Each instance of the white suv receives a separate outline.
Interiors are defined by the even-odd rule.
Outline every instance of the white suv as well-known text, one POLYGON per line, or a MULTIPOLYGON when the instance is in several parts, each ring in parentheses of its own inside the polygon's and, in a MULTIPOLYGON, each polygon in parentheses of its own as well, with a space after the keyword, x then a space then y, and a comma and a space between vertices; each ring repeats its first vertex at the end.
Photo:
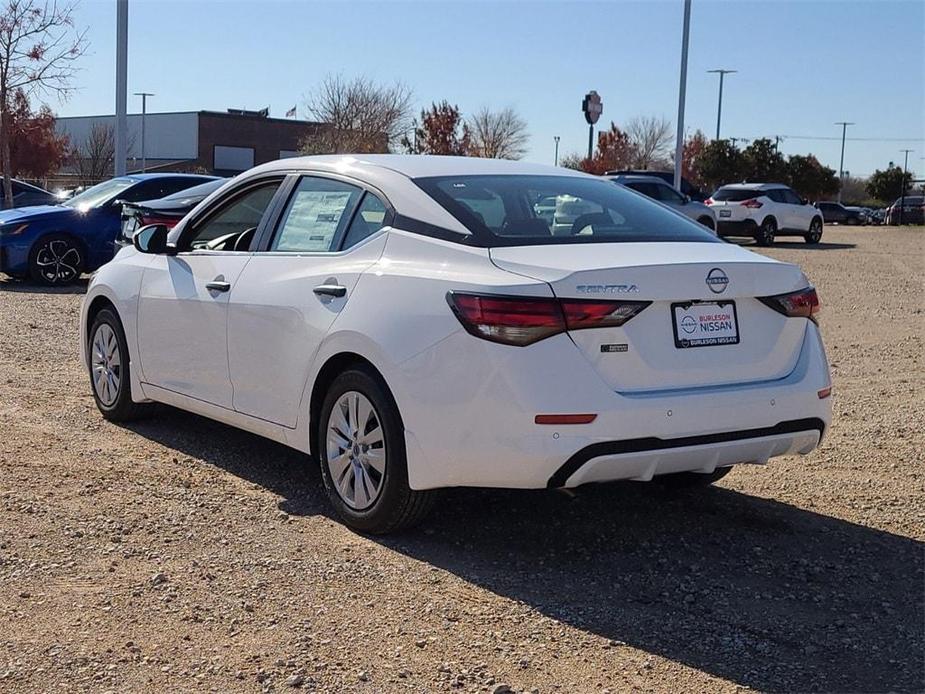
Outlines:
POLYGON ((727 185, 720 188, 704 202, 714 210, 717 222, 717 235, 722 236, 745 236, 754 238, 760 246, 772 245, 776 236, 801 236, 810 244, 818 243, 822 236, 823 220, 820 211, 801 198, 790 188, 781 184, 748 183, 727 185))

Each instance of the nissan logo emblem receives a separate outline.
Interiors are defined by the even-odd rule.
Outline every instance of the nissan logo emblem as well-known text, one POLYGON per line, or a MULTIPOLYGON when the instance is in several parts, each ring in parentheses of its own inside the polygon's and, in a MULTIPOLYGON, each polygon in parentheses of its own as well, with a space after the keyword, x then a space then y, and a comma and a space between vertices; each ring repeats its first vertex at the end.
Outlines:
POLYGON ((718 268, 713 268, 708 273, 705 281, 709 289, 714 293, 718 294, 724 292, 729 282, 728 278, 724 271, 718 268))

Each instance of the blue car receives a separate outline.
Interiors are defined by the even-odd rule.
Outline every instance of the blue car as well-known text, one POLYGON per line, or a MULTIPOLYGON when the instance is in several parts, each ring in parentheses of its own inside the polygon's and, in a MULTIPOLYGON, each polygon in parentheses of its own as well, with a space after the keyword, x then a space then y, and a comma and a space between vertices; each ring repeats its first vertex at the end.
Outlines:
POLYGON ((17 278, 31 277, 34 281, 48 285, 60 285, 73 282, 84 272, 91 272, 112 259, 114 243, 120 231, 122 204, 159 198, 214 179, 203 175, 162 173, 132 175, 111 179, 90 188, 60 205, 44 205, 0 211, 0 271, 17 278))

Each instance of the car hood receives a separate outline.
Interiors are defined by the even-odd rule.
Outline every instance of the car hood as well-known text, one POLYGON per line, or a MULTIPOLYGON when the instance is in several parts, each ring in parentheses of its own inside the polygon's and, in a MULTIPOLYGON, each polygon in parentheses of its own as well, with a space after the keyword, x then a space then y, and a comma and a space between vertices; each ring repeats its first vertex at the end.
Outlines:
POLYGON ((28 222, 37 221, 55 218, 66 218, 77 213, 77 209, 56 205, 42 205, 40 206, 31 206, 0 211, 0 224, 5 224, 15 222, 28 222))

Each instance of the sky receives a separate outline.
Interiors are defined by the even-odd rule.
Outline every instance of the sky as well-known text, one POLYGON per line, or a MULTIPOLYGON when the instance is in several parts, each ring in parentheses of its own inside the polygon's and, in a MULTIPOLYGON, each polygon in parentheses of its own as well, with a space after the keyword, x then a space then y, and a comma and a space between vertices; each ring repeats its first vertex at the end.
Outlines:
MULTIPOLYGON (((602 96, 604 109, 600 124, 625 124, 632 116, 663 116, 677 123, 683 0, 585 2, 579 1, 364 2, 191 0, 129 0, 129 92, 152 91, 148 112, 270 108, 271 115, 281 117, 293 106, 306 118, 305 98, 326 75, 365 76, 382 83, 402 82, 412 89, 417 110, 445 98, 468 114, 485 107, 514 107, 527 122, 530 135, 528 161, 553 163, 555 135, 561 136, 560 155, 587 150, 588 129, 580 109, 583 95, 592 88, 602 96)), ((763 0, 692 0, 685 130, 715 135, 718 79, 706 70, 723 68, 739 70, 725 79, 721 136, 747 138, 780 136, 783 154, 812 153, 828 166, 838 170, 842 128, 835 121, 850 121, 844 169, 862 177, 904 159, 900 149, 910 148, 909 169, 925 179, 925 0, 763 0)), ((87 29, 88 49, 69 100, 48 104, 61 116, 113 113, 115 98, 115 0, 82 0, 75 14, 76 26, 87 29)), ((129 96, 129 112, 140 112, 140 98, 129 96)))

